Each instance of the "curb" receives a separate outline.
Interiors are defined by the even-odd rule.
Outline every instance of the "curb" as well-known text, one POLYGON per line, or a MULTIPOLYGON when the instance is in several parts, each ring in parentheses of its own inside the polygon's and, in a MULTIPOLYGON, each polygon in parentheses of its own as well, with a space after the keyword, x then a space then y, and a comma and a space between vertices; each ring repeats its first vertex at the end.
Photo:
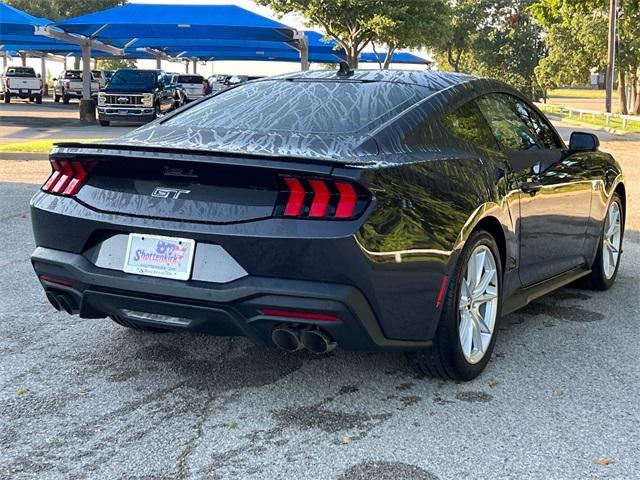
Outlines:
POLYGON ((49 157, 49 153, 18 152, 0 152, 0 161, 5 160, 10 160, 14 161, 18 160, 27 161, 48 161, 49 157))

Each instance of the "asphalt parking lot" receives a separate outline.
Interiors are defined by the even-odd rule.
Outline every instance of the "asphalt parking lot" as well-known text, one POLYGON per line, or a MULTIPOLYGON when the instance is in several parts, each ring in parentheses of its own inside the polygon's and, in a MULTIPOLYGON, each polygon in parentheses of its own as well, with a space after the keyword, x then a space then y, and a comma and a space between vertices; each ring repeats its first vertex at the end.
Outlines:
POLYGON ((219 338, 188 334, 132 332, 105 320, 85 320, 55 312, 45 298, 28 260, 33 248, 27 204, 38 184, 0 181, 0 238, 4 253, 0 262, 0 479, 203 479, 265 479, 269 478, 368 479, 625 479, 638 478, 640 434, 640 305, 640 233, 635 209, 628 227, 618 282, 608 293, 565 288, 502 320, 494 357, 485 373, 473 382, 457 383, 418 377, 406 367, 401 354, 371 354, 337 351, 327 357, 283 353, 274 349, 255 347, 242 338, 219 338))

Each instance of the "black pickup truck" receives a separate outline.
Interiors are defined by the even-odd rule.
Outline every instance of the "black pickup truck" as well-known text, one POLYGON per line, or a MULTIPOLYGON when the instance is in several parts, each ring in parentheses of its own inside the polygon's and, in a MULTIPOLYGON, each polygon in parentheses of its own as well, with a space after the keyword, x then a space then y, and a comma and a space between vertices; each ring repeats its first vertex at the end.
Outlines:
POLYGON ((144 122, 152 121, 161 115, 181 106, 185 101, 185 94, 183 88, 179 85, 171 83, 170 77, 160 70, 119 69, 115 72, 106 86, 98 95, 98 114, 100 125, 108 126, 111 121, 144 122))

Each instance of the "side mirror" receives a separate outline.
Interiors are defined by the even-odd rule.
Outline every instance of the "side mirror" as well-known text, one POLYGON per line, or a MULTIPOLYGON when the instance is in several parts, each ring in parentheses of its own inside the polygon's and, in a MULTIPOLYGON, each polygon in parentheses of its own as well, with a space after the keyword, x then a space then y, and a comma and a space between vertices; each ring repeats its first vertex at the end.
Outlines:
POLYGON ((36 76, 38 78, 42 78, 40 73, 37 73, 36 76))
POLYGON ((570 139, 569 149, 574 152, 583 151, 597 151, 600 144, 597 136, 593 134, 582 132, 572 132, 570 139))

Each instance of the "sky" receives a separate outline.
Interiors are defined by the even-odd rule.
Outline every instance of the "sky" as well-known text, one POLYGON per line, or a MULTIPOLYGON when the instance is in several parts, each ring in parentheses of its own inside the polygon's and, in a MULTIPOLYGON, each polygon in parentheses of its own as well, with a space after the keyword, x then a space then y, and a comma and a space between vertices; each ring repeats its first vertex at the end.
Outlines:
MULTIPOLYGON (((281 74, 300 70, 300 65, 296 63, 263 61, 259 62, 235 61, 218 61, 214 62, 199 63, 196 71, 206 77, 214 74, 263 75, 267 76, 281 74)), ((132 3, 177 4, 234 4, 256 13, 276 20, 287 25, 300 30, 309 28, 302 17, 296 14, 288 14, 282 17, 275 15, 269 8, 256 5, 252 0, 188 0, 184 1, 172 0, 128 0, 132 3)), ((162 68, 168 72, 185 72, 185 64, 166 61, 162 61, 162 68)), ((46 67, 53 77, 57 77, 64 68, 64 64, 60 62, 48 61, 46 67)), ((141 60, 137 62, 138 68, 156 68, 156 60, 141 60)), ((40 59, 29 59, 27 64, 40 72, 40 59)), ((379 68, 376 64, 361 64, 360 68, 371 69, 379 68)), ((15 58, 9 64, 20 65, 20 60, 15 58)), ((323 67, 316 64, 311 64, 311 69, 323 67)), ((69 58, 68 63, 70 69, 73 65, 73 61, 69 58)), ((406 66, 411 69, 420 68, 415 66, 406 66)), ((397 64, 398 69, 403 65, 397 64)), ((193 72, 191 65, 189 72, 193 72)), ((422 52, 412 52, 418 54, 422 52)))

